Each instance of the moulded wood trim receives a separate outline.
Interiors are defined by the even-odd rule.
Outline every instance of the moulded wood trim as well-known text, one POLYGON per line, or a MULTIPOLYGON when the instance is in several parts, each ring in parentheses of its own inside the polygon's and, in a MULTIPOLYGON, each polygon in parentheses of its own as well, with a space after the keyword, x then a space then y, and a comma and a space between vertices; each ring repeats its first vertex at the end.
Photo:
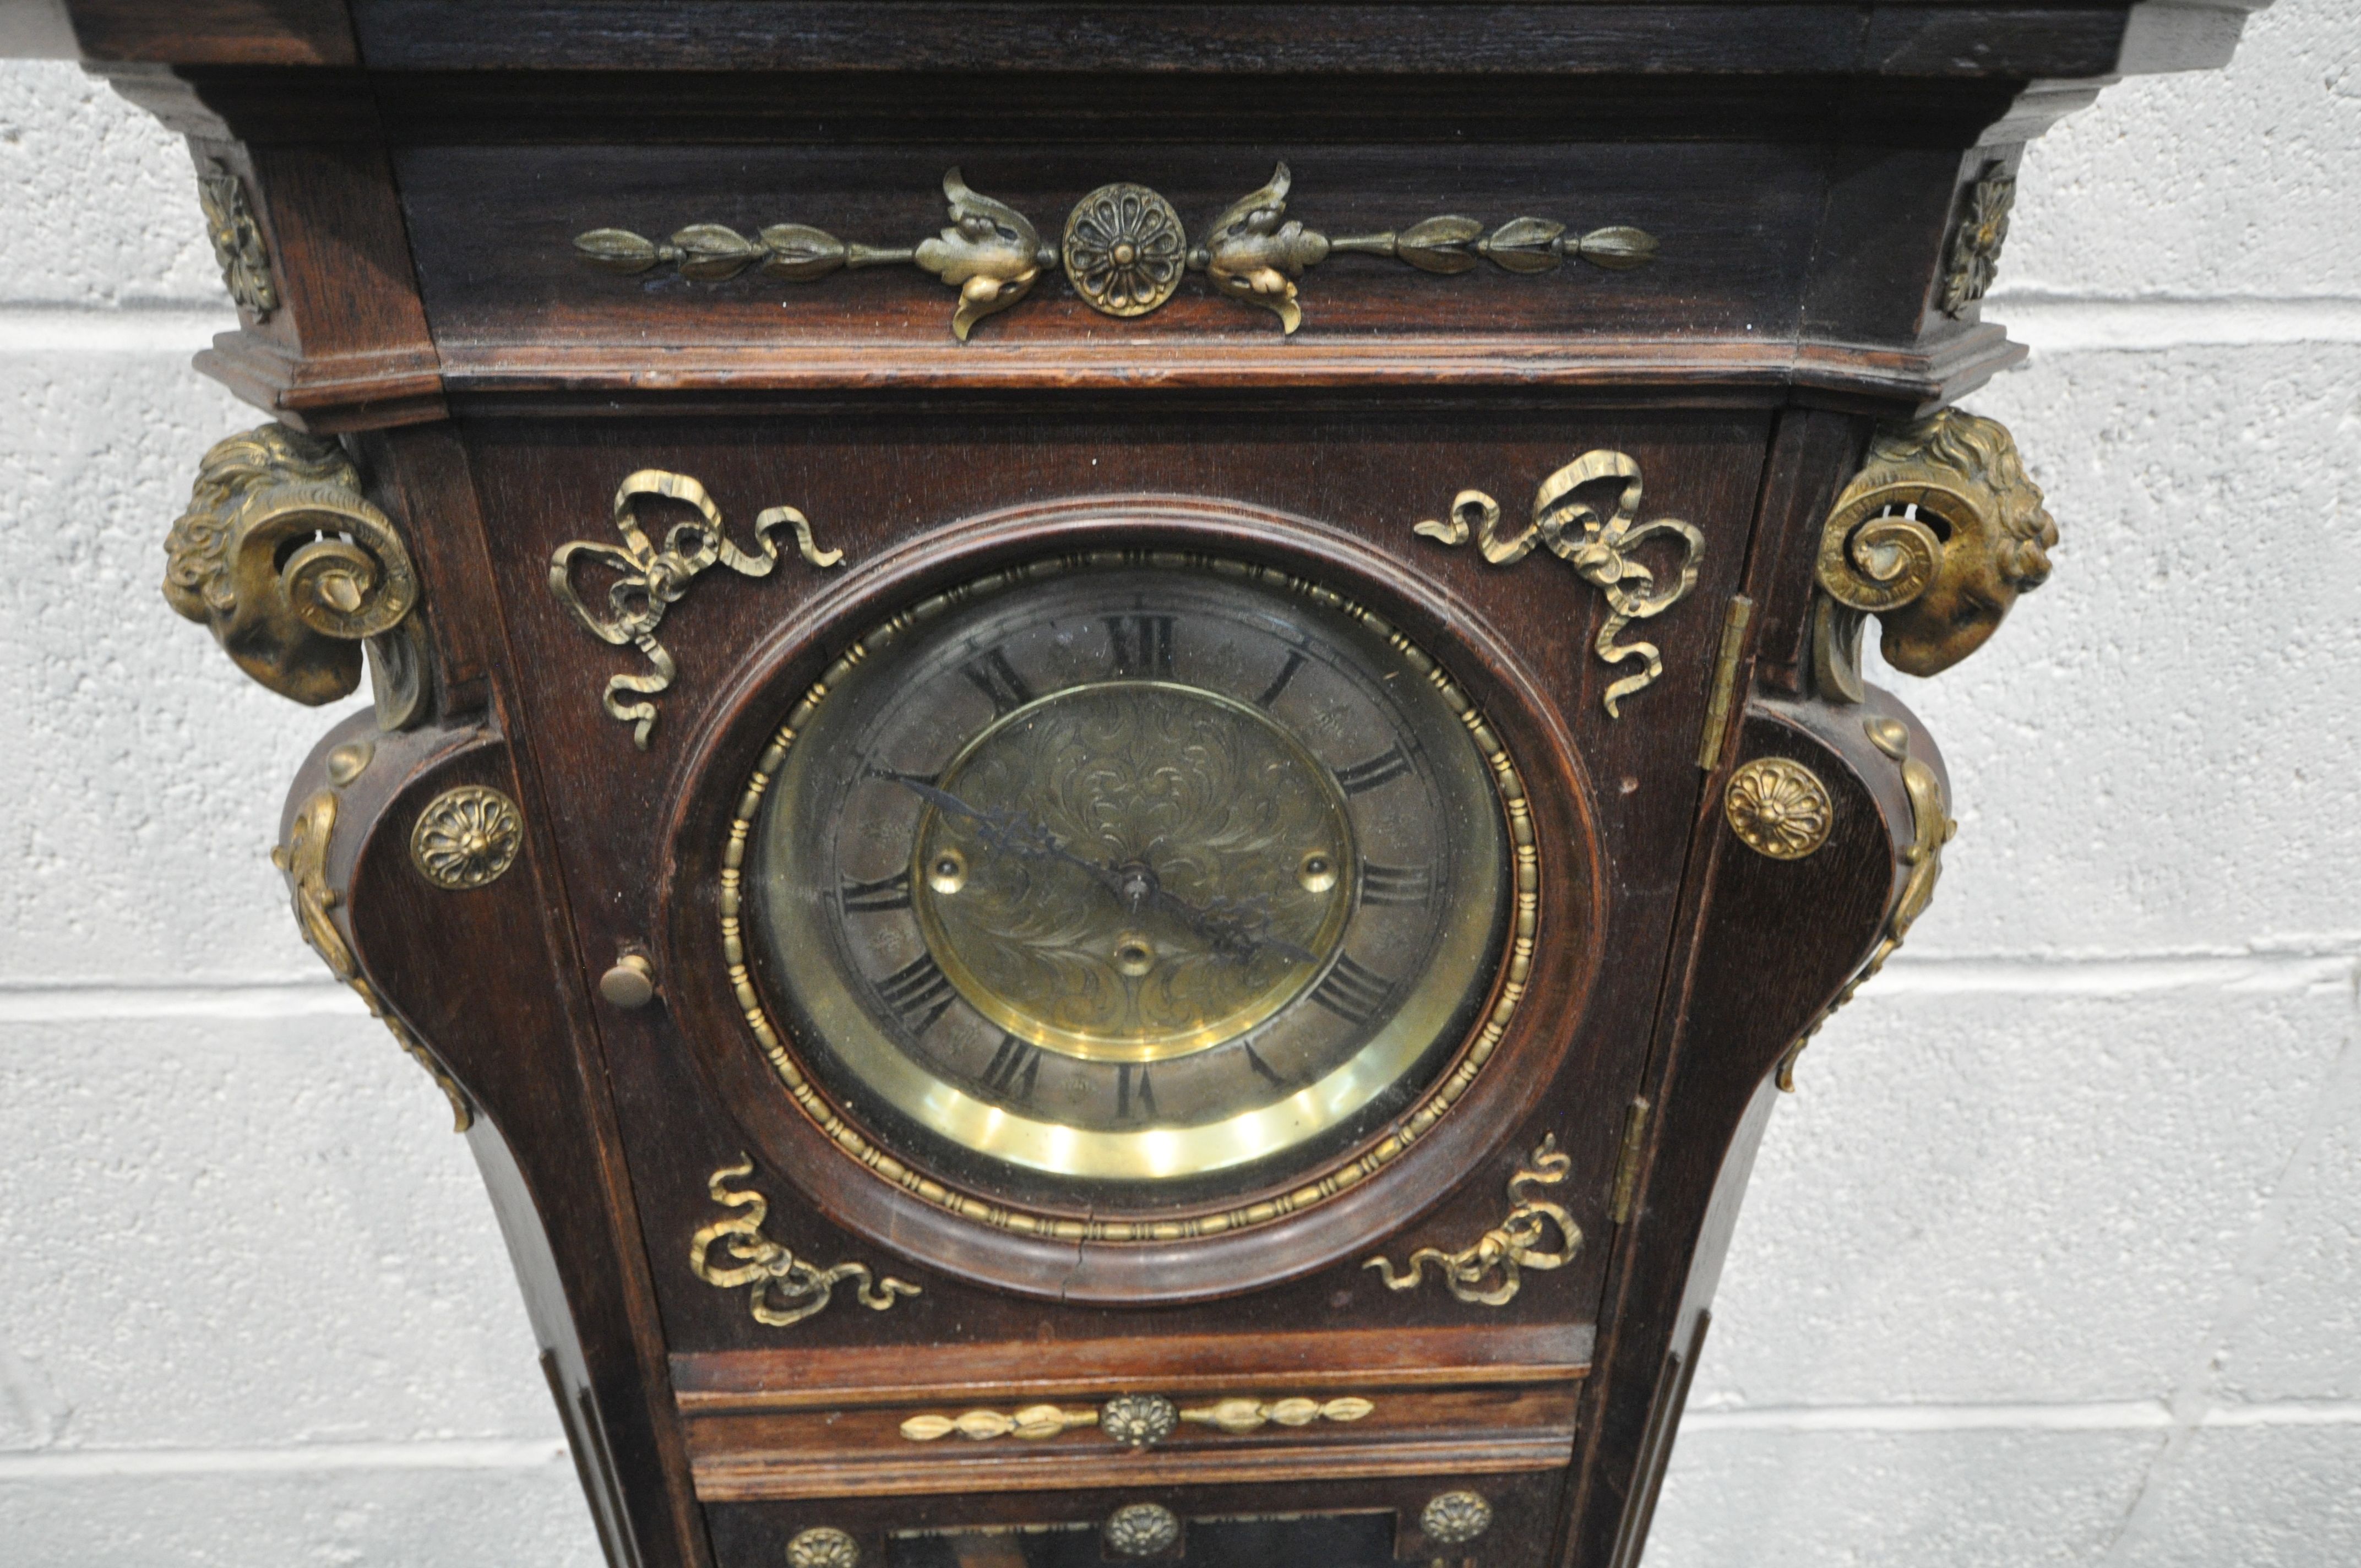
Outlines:
POLYGON ((936 1493, 949 1489, 969 1492, 1054 1491, 1152 1485, 1157 1487, 1352 1479, 1430 1475, 1509 1474, 1564 1469, 1571 1456, 1570 1427, 1499 1436, 1462 1432, 1444 1439, 1353 1446, 1272 1445, 1193 1453, 1152 1450, 1144 1454, 1110 1446, 1104 1454, 1049 1450, 999 1454, 987 1465, 959 1465, 952 1475, 939 1461, 884 1459, 870 1453, 807 1464, 769 1451, 691 1461, 697 1499, 707 1503, 936 1493))
POLYGON ((345 0, 190 0, 161 5, 151 0, 66 0, 82 54, 93 60, 169 61, 185 63, 319 66, 354 65, 359 59, 345 0))
POLYGON ((2092 76, 2117 71, 2131 5, 1613 4, 1333 4, 1278 7, 1170 4, 1107 8, 1067 4, 947 4, 913 0, 884 8, 856 0, 807 0, 790 8, 752 0, 523 0, 491 7, 463 0, 355 0, 355 26, 372 67, 415 70, 517 66, 587 70, 972 70, 1267 74, 1326 70, 1375 73, 1436 71, 1587 74, 1620 71, 1879 73, 1938 77, 2092 76))
POLYGON ((902 1346, 675 1354, 670 1362, 676 1398, 683 1409, 779 1409, 983 1397, 997 1392, 1043 1398, 1122 1392, 1151 1382, 1159 1390, 1197 1393, 1279 1379, 1306 1390, 1365 1387, 1375 1379, 1391 1386, 1528 1384, 1573 1380, 1587 1376, 1595 1330, 1590 1325, 1545 1324, 1124 1338, 1049 1343, 931 1346, 919 1368, 902 1346), (1020 1357, 1029 1376, 1009 1376, 1020 1357))
POLYGON ((1882 400, 1936 401, 1957 396, 2025 357, 1998 325, 1967 330, 1930 350, 1764 336, 1574 339, 1562 336, 1401 334, 1330 344, 1202 338, 1167 345, 1059 343, 941 345, 846 337, 760 345, 699 345, 652 351, 646 344, 558 345, 450 341, 441 345, 444 385, 454 394, 648 391, 995 390, 1487 387, 1686 389, 1807 387, 1882 400))
POLYGON ((195 356, 194 368, 221 382, 241 399, 296 427, 322 433, 412 424, 445 418, 444 380, 432 348, 402 348, 321 356, 292 353, 250 329, 217 334, 213 347, 195 356))

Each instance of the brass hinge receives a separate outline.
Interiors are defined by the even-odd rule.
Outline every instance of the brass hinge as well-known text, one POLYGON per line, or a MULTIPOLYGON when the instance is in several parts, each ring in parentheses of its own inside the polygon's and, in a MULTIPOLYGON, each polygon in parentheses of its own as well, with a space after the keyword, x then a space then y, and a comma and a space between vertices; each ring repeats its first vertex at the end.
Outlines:
POLYGON ((1725 737, 1742 650, 1753 607, 1749 596, 1734 595, 1727 605, 1713 684, 1699 740, 1697 765, 1708 773, 1718 769, 1725 749, 1725 737))
POLYGON ((1639 1173, 1644 1133, 1651 1111, 1651 1102, 1644 1096, 1634 1099, 1627 1109, 1626 1124, 1609 1204, 1610 1220, 1619 1226, 1628 1223, 1639 1173))

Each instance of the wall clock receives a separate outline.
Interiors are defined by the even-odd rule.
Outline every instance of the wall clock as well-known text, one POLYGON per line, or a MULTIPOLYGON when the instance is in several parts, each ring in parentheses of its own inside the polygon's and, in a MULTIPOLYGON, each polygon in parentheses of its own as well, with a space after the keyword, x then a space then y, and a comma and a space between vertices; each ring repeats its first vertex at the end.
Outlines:
POLYGON ((2057 531, 2004 429, 1949 406, 2023 354, 1978 308, 2000 262, 2023 141, 2118 74, 2222 61, 2237 16, 2205 5, 1598 5, 1080 7, 294 0, 269 6, 69 3, 86 57, 192 139, 215 252, 243 319, 200 360, 273 422, 214 446, 168 541, 167 595, 253 678, 305 703, 373 691, 298 774, 278 854, 302 934, 441 1085, 487 1179, 609 1559, 619 1568, 1058 1568, 1080 1563, 1636 1568, 1757 1141, 1811 1031, 1894 951, 1933 894, 1954 820, 1933 738, 1860 668, 1867 621, 1922 674, 1967 655, 2046 574, 2057 531))

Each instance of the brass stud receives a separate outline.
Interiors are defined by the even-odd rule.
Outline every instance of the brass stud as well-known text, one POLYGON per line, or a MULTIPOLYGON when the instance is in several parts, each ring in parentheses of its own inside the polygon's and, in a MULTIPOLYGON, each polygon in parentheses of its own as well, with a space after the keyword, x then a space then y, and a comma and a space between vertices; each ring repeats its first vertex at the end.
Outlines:
POLYGON ((643 1007, 654 999, 656 992, 652 963, 640 954, 628 954, 623 956, 601 976, 598 985, 599 993, 607 1002, 620 1008, 633 1009, 643 1007))
POLYGON ((330 783, 339 788, 348 785, 367 769, 373 759, 374 746, 371 741, 363 740, 341 744, 331 750, 325 760, 325 773, 330 783))
POLYGON ((929 887, 938 894, 947 895, 957 894, 964 885, 968 872, 967 863, 962 854, 955 848, 946 846, 937 850, 928 862, 927 880, 929 887))

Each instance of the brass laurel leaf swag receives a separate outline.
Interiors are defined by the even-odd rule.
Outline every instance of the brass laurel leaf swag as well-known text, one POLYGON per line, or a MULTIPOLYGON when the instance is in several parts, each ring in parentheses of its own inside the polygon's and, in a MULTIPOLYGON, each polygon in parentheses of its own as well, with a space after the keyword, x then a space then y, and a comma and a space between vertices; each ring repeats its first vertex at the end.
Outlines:
POLYGON ((1488 260, 1510 274, 1540 275, 1578 259, 1609 271, 1641 267, 1656 258, 1659 241, 1641 228, 1613 224, 1575 236, 1562 221, 1519 215, 1498 225, 1455 213, 1430 216, 1402 229, 1329 236, 1287 216, 1293 176, 1282 160, 1265 185, 1234 203, 1191 245, 1172 204, 1146 186, 1122 181, 1092 191, 1071 211, 1060 245, 1046 243, 1035 224, 1013 207, 970 188, 957 166, 943 176, 950 223, 933 237, 906 245, 866 245, 799 222, 770 225, 750 237, 723 224, 692 223, 659 241, 621 227, 594 227, 572 242, 585 263, 610 272, 632 276, 667 266, 690 281, 726 282, 751 268, 789 282, 814 282, 844 269, 912 264, 961 292, 950 329, 963 344, 977 323, 1026 299, 1045 269, 1062 267, 1078 297, 1100 313, 1123 318, 1149 314, 1172 296, 1184 271, 1203 274, 1221 294, 1277 316, 1284 334, 1293 334, 1303 322, 1297 286, 1306 270, 1337 256, 1364 255, 1398 260, 1431 275, 1464 274, 1488 260))

